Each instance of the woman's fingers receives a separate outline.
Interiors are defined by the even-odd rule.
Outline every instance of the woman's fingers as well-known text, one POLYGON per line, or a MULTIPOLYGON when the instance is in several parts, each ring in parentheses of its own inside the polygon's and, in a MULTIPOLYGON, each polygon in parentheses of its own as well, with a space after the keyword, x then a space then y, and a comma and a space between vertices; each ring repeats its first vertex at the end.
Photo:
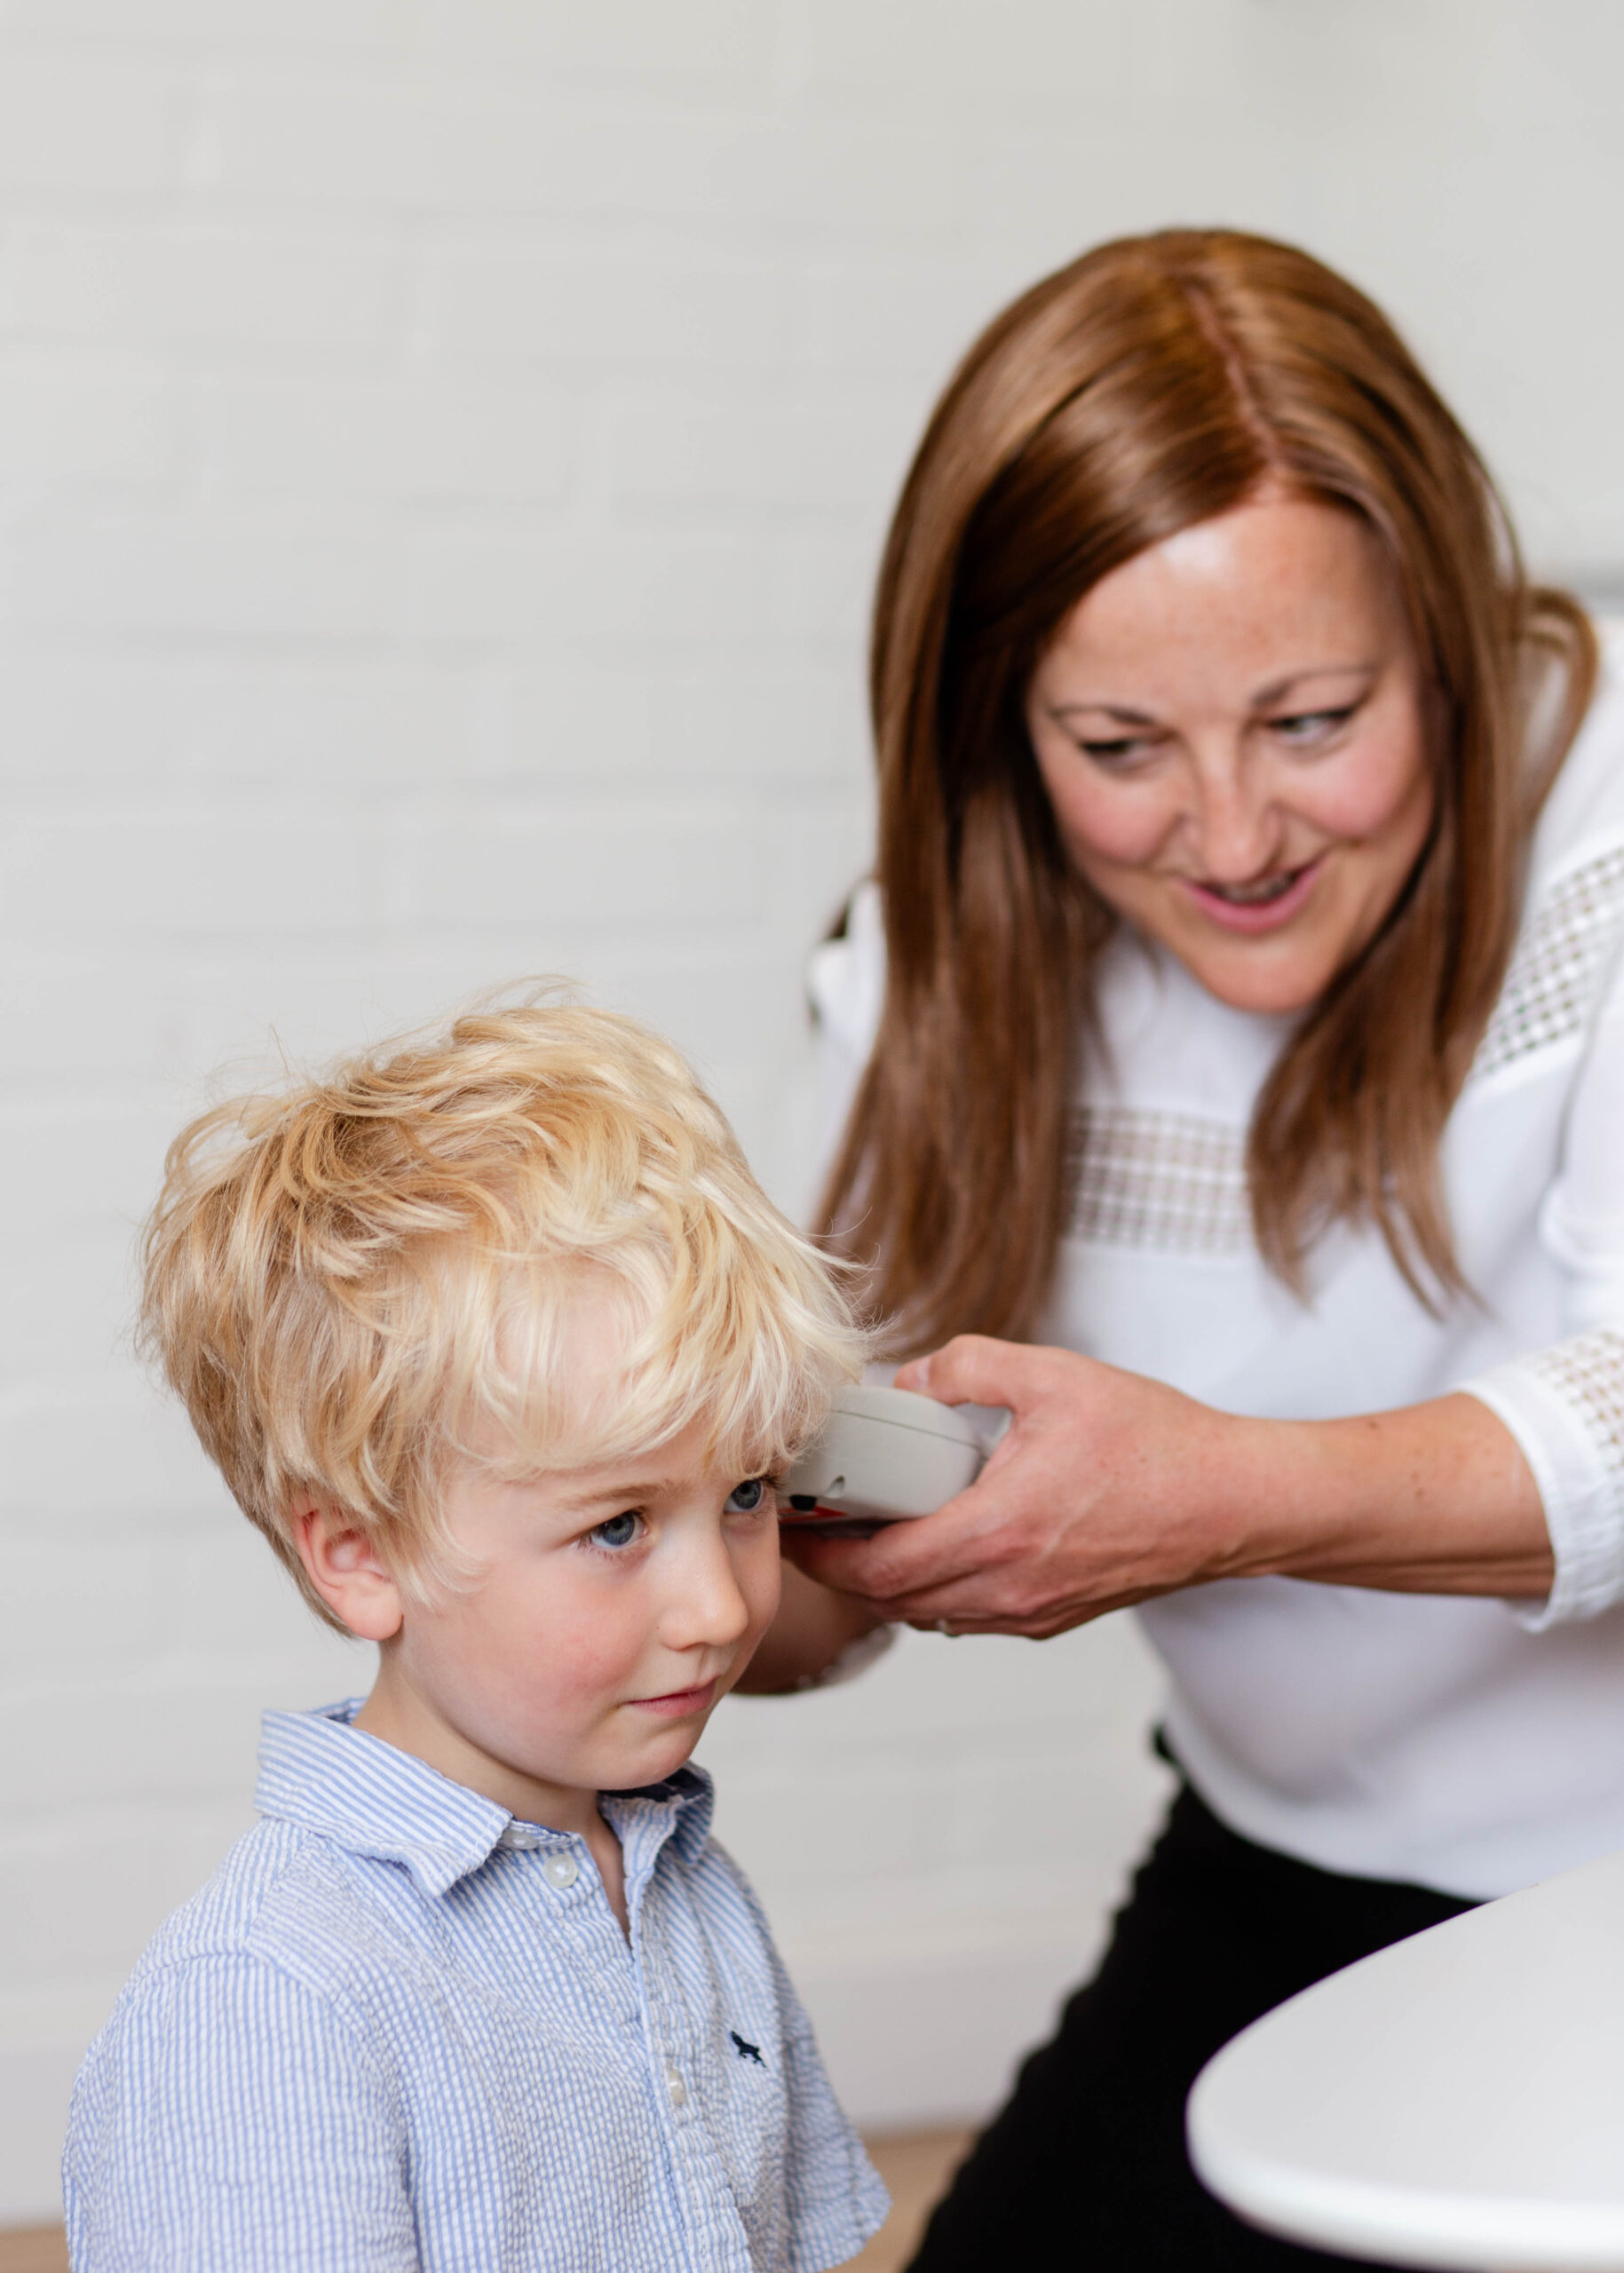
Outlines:
POLYGON ((1030 1390, 1030 1358, 1038 1354, 1027 1347, 979 1335, 961 1335, 937 1350, 899 1368, 894 1385, 950 1405, 966 1403, 1008 1407, 1030 1390))
POLYGON ((819 1537, 811 1525, 787 1527, 782 1535, 786 1554, 820 1584, 869 1601, 889 1619, 906 1620, 912 1613, 903 1606, 916 1596, 978 1572, 985 1560, 973 1540, 963 1536, 956 1518, 968 1494, 961 1494, 931 1516, 890 1524, 867 1539, 819 1537))

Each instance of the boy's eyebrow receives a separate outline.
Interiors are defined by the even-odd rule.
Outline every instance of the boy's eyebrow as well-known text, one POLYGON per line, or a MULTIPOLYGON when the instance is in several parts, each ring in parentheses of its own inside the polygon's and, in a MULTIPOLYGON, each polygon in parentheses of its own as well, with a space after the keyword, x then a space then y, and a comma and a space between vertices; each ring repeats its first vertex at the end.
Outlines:
POLYGON ((557 1505, 565 1511, 575 1511, 609 1503, 621 1504, 676 1490, 678 1480, 669 1477, 632 1474, 605 1485, 560 1490, 555 1494, 557 1505))

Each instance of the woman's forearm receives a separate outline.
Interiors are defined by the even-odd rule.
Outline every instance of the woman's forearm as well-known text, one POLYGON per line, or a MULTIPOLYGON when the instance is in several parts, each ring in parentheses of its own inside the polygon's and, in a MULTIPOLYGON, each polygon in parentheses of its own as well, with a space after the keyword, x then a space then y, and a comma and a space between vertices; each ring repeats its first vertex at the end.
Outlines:
POLYGON ((1549 1539, 1535 1481, 1514 1437, 1485 1405, 1459 1392, 1407 1409, 1318 1422, 1238 1422, 1226 1493, 1238 1540, 1248 1539, 1248 1575, 1265 1572, 1389 1590, 1540 1598, 1549 1592, 1555 1574, 1549 1539))

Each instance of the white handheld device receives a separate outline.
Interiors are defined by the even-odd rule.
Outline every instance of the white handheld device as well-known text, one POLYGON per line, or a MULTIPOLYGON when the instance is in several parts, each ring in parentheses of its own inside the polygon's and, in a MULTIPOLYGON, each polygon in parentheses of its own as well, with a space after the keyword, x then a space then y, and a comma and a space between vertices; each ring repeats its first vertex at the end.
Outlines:
POLYGON ((832 1529, 831 1518, 852 1531, 931 1513, 974 1481, 986 1457, 982 1438, 972 1421, 955 1409, 914 1392, 860 1383, 837 1391, 828 1424, 819 1440, 794 1463, 779 1482, 780 1520, 832 1529))

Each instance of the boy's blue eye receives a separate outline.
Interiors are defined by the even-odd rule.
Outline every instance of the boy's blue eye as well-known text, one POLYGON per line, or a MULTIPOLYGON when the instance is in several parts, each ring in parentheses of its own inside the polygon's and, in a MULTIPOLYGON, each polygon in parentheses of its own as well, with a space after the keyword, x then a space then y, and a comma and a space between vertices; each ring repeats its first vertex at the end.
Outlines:
POLYGON ((762 1506, 768 1488, 764 1479, 757 1477, 747 1480, 735 1487, 726 1504, 727 1512, 748 1513, 757 1511, 762 1506))
POLYGON ((611 1549, 623 1548, 632 1543, 638 1535, 640 1519, 634 1511, 626 1511, 608 1519, 596 1527, 590 1535, 594 1543, 611 1549))

